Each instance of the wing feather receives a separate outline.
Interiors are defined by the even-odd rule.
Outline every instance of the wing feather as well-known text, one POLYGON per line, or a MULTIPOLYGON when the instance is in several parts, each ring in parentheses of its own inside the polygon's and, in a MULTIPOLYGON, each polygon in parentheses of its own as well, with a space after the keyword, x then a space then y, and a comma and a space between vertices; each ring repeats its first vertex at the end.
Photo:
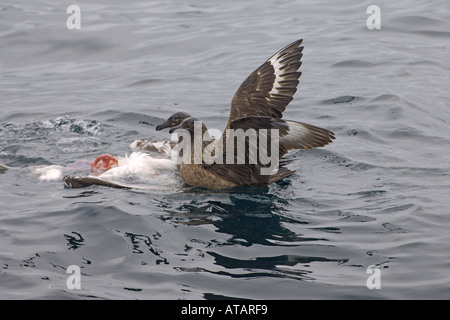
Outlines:
POLYGON ((301 62, 303 46, 301 46, 302 38, 292 43, 280 50, 254 71, 250 75, 241 85, 235 94, 232 100, 229 118, 227 128, 229 128, 232 121, 241 118, 253 116, 265 116, 277 118, 282 118, 282 113, 288 104, 292 101, 298 85, 301 74, 298 70, 301 66, 301 62))

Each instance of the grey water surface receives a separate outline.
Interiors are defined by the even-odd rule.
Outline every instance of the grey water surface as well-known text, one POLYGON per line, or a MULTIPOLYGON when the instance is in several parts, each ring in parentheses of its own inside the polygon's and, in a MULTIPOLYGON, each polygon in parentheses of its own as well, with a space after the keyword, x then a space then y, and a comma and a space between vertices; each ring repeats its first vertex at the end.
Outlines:
POLYGON ((76 0, 81 10, 81 30, 69 30, 65 24, 70 15, 65 11, 72 1, 21 0, 0 2, 0 165, 0 171, 0 299, 217 299, 226 298, 267 299, 450 299, 450 5, 447 0, 377 1, 207 1, 96 1, 76 0), (42 182, 28 168, 41 165, 65 165, 80 159, 91 159, 103 153, 123 155, 130 151, 129 144, 136 139, 170 139, 168 132, 156 132, 154 127, 175 111, 186 111, 202 119, 209 128, 225 128, 232 96, 242 81, 277 50, 300 38, 304 39, 303 73, 298 90, 283 118, 309 123, 332 130, 336 136, 334 143, 324 148, 293 152, 288 156, 296 160, 289 166, 298 173, 278 183, 259 189, 244 188, 223 192, 184 188, 181 181, 175 190, 120 190, 94 186, 84 189, 66 189, 62 181, 42 182), (81 267, 80 290, 68 288, 66 270, 71 264, 81 267), (367 29, 368 7, 375 4, 381 8, 381 29, 367 29), (368 289, 369 266, 379 267, 380 289, 368 289))

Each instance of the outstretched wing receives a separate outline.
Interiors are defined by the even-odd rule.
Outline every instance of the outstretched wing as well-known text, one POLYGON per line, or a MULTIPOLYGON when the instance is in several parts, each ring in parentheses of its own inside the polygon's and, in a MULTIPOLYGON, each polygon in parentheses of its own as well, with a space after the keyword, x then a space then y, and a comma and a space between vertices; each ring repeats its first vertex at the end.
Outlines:
POLYGON ((227 126, 228 129, 232 121, 241 118, 253 116, 265 116, 277 118, 282 118, 282 113, 293 98, 296 91, 301 72, 297 71, 301 65, 302 52, 303 48, 300 44, 302 43, 302 38, 290 44, 279 51, 253 72, 241 85, 235 94, 232 100, 230 114, 227 126))

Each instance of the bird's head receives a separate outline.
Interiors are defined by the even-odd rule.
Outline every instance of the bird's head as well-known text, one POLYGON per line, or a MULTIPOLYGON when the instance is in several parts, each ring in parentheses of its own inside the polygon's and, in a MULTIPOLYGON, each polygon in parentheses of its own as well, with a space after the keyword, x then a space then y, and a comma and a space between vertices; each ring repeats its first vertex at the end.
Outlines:
POLYGON ((177 112, 172 115, 166 120, 162 123, 158 125, 155 129, 158 131, 168 128, 172 128, 177 126, 181 124, 184 120, 191 117, 190 115, 184 112, 177 112))

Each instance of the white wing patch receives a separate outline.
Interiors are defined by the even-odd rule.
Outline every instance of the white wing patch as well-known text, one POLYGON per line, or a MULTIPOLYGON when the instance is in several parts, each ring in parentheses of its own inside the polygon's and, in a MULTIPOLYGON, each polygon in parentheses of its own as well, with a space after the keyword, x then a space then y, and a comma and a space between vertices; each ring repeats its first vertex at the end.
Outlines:
POLYGON ((276 54, 276 55, 272 57, 269 61, 270 62, 274 69, 275 78, 272 89, 269 93, 270 97, 274 94, 281 94, 278 90, 279 87, 281 87, 280 81, 282 80, 281 74, 282 76, 283 72, 280 68, 284 65, 280 63, 280 54, 276 54))
POLYGON ((302 42, 301 40, 298 41, 289 45, 281 50, 269 59, 268 61, 274 69, 273 73, 275 76, 271 91, 269 93, 269 97, 265 98, 269 100, 273 99, 277 96, 282 96, 291 98, 295 92, 301 72, 297 72, 301 65, 302 51, 304 47, 299 47, 302 42))
POLYGON ((284 120, 284 122, 288 127, 288 133, 280 138, 280 143, 288 149, 309 149, 326 145, 332 142, 332 139, 335 139, 334 135, 331 131, 311 125, 294 121, 284 120))

